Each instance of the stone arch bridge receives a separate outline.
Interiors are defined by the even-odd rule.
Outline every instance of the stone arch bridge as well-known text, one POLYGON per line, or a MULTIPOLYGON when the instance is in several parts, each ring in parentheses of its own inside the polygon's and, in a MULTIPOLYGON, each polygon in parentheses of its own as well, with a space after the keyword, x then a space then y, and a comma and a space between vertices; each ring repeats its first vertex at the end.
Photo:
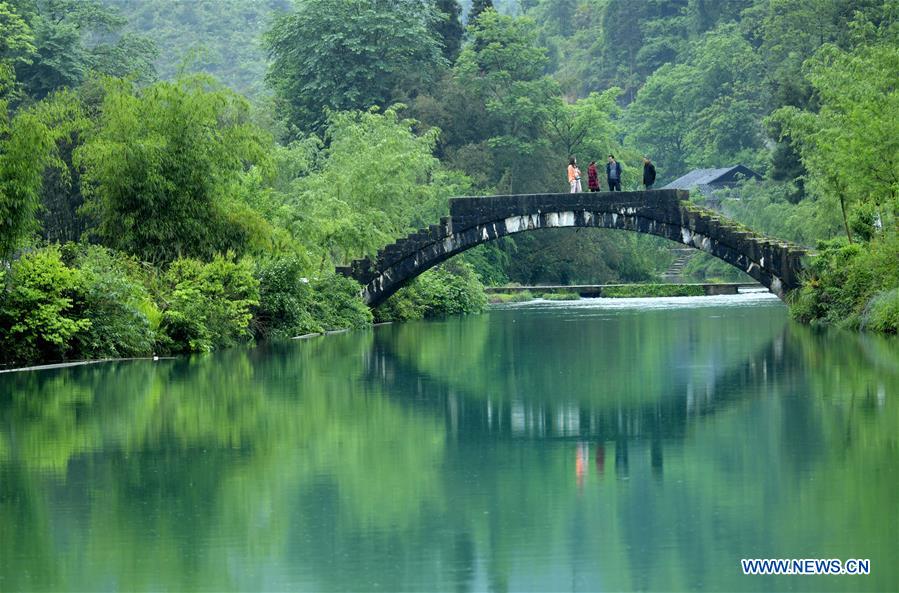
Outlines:
POLYGON ((459 253, 483 243, 512 234, 540 229, 566 227, 592 227, 625 230, 660 236, 706 252, 744 271, 782 299, 792 290, 799 287, 805 249, 779 240, 763 237, 715 212, 697 207, 688 201, 688 192, 680 190, 653 190, 649 191, 563 194, 541 194, 454 198, 450 200, 450 216, 442 218, 440 223, 418 231, 382 249, 374 259, 354 260, 350 266, 338 268, 338 272, 355 279, 363 285, 363 299, 371 308, 379 305, 401 287, 428 269, 459 253))

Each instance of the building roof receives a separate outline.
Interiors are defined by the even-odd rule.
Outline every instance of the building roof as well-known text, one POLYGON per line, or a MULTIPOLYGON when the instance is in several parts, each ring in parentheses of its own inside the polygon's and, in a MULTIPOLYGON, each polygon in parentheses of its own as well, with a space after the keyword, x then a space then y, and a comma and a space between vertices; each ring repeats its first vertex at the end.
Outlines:
POLYGON ((708 169, 696 169, 664 186, 662 189, 682 189, 687 190, 696 187, 704 194, 717 187, 731 185, 744 178, 754 178, 761 179, 761 175, 742 165, 736 165, 731 167, 708 169))

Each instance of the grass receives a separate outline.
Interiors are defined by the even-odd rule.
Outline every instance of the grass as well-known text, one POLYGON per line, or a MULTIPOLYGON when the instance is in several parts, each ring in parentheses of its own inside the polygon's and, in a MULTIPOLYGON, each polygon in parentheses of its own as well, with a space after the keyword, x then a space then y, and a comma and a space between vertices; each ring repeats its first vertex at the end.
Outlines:
POLYGON ((603 290, 602 296, 609 298, 630 298, 653 297, 669 297, 702 296, 705 294, 703 287, 694 285, 664 284, 634 284, 607 288, 603 290))
POLYGON ((578 300, 582 297, 577 293, 569 292, 560 292, 556 293, 546 293, 540 296, 542 299, 554 301, 559 301, 578 300))
POLYGON ((534 295, 529 291, 519 291, 521 292, 509 293, 493 293, 488 295, 489 303, 492 304, 499 304, 521 302, 529 301, 535 299, 534 295))
MULTIPOLYGON (((604 288, 602 294, 603 298, 633 298, 703 296, 705 292, 702 286, 673 284, 631 284, 604 288)), ((574 292, 555 292, 536 295, 526 290, 521 292, 507 293, 492 293, 488 295, 490 304, 502 304, 532 301, 537 298, 553 301, 565 301, 582 299, 579 294, 574 292)))

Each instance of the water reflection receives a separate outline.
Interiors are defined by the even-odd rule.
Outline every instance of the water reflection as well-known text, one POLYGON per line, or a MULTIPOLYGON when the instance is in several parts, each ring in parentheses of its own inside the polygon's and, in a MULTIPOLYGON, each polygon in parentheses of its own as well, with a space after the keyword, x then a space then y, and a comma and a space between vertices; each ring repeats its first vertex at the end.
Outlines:
POLYGON ((888 589, 897 582, 899 375, 899 344, 869 336, 819 334, 788 324, 780 306, 698 308, 687 311, 595 311, 582 307, 497 311, 488 316, 387 327, 315 341, 156 363, 127 363, 0 376, 0 590, 363 590, 752 589, 888 589), (737 574, 741 557, 871 557, 874 573, 863 581, 744 579, 737 574))

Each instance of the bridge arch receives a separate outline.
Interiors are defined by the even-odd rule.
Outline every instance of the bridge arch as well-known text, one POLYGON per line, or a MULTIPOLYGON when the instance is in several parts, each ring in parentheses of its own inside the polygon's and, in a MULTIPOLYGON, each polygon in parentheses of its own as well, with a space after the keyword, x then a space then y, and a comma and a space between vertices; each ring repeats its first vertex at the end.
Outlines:
POLYGON ((382 249, 374 259, 355 260, 350 267, 338 268, 339 272, 354 278, 363 285, 363 298, 369 306, 376 307, 412 279, 449 258, 476 246, 501 237, 539 229, 572 227, 617 229, 660 236, 708 253, 745 272, 782 299, 798 286, 805 249, 788 243, 760 236, 712 211, 699 208, 687 201, 688 194, 677 189, 638 192, 543 194, 465 198, 455 198, 450 201, 451 216, 443 218, 440 223, 421 230, 382 249))

